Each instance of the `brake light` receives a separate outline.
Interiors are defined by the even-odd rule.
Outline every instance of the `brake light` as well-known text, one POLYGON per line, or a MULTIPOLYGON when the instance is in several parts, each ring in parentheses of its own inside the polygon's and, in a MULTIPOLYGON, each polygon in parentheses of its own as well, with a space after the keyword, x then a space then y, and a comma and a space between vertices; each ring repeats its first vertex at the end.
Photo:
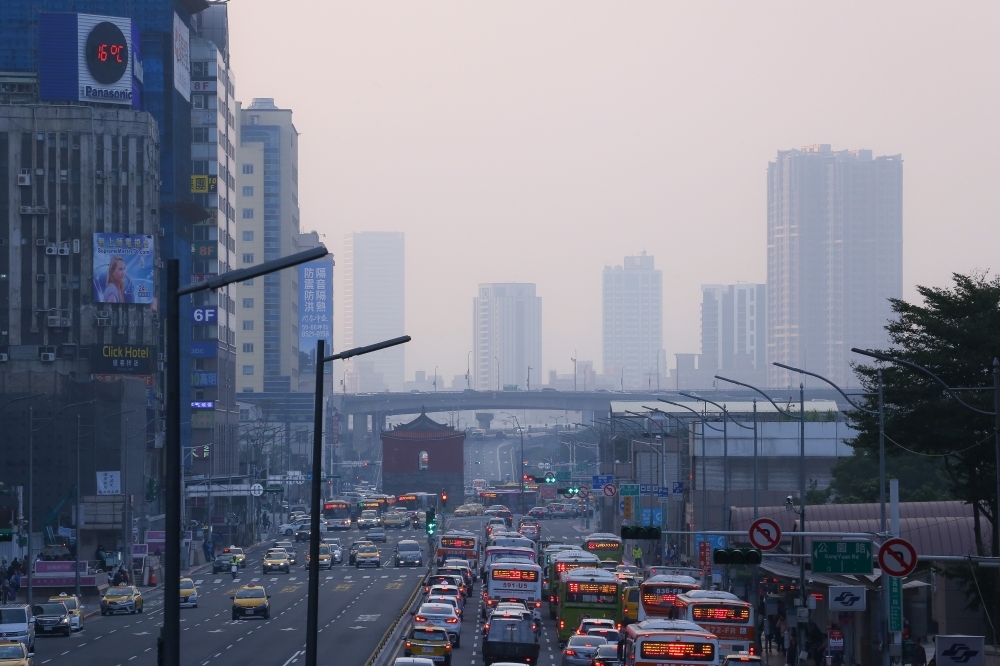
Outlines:
POLYGON ((565 627, 565 621, 561 619, 560 619, 559 623, 559 627, 560 629, 564 629, 565 627))
POLYGON ((446 652, 450 652, 452 649, 450 642, 445 646, 445 648, 446 652))
POLYGON ((410 641, 406 641, 405 646, 405 647, 407 650, 411 649, 412 645, 410 641))
POLYGON ((749 650, 749 654, 751 655, 755 655, 756 654, 755 647, 754 645, 751 645, 749 650))
POLYGON ((447 623, 452 624, 458 623, 458 619, 456 618, 448 618, 446 621, 447 623))
POLYGON ((555 595, 550 595, 550 602, 556 602, 556 598, 555 595))
POLYGON ((416 622, 427 622, 427 618, 422 616, 418 615, 414 618, 416 622))
POLYGON ((570 656, 575 656, 576 654, 576 652, 575 651, 571 649, 567 649, 565 652, 565 655, 570 656))
POLYGON ((429 586, 424 586, 424 590, 425 594, 429 592, 429 586))
POLYGON ((537 608, 541 608, 541 603, 540 601, 536 601, 535 603, 535 607, 537 608))

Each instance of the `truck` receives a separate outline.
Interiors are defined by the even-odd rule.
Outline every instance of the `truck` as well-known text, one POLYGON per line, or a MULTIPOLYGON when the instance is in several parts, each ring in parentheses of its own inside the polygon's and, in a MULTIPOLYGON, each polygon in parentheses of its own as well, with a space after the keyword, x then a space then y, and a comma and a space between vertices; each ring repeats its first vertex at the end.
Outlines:
POLYGON ((484 626, 482 652, 484 664, 488 666, 498 661, 537 664, 540 650, 535 628, 535 621, 530 613, 520 613, 494 612, 484 626))

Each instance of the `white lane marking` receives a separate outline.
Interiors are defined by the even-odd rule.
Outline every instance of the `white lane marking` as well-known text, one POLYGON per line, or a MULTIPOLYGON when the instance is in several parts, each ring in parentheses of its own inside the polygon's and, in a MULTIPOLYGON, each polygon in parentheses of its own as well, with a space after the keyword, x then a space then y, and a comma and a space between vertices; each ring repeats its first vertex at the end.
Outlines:
POLYGON ((213 584, 220 584, 222 582, 221 579, 215 579, 213 582, 213 584))

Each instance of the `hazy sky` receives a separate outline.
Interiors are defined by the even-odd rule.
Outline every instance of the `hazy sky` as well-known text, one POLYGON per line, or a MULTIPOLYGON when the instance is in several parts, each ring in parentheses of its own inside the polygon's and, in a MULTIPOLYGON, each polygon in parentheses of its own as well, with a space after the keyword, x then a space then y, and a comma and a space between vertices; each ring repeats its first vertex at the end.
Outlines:
MULTIPOLYGON (((766 280, 766 168, 778 150, 818 143, 904 156, 904 296, 913 298, 915 284, 945 285, 952 272, 999 268, 998 85, 1000 3, 506 2, 413 3, 237 0, 228 4, 237 98, 273 97, 279 106, 293 109, 300 140, 301 229, 317 229, 339 261, 345 232, 359 230, 405 231, 407 260, 407 379, 419 368, 446 376, 464 373, 471 342, 472 301, 478 282, 534 281, 543 300, 543 367, 571 373, 573 351, 601 366, 601 270, 644 248, 664 271, 664 346, 668 355, 699 351, 700 284, 766 280)), ((342 301, 339 267, 335 298, 342 301)), ((344 339, 338 321, 335 347, 344 339)))

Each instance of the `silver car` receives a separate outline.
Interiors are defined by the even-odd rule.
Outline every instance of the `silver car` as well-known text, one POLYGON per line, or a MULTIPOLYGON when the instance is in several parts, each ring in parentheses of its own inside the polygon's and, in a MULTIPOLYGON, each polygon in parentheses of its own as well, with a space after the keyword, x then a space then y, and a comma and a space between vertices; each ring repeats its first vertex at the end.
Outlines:
POLYGON ((562 666, 591 666, 591 658, 596 651, 598 647, 607 643, 605 639, 601 637, 573 635, 569 639, 562 653, 562 666))
POLYGON ((434 626, 446 630, 455 648, 460 647, 461 639, 462 622, 454 607, 445 604, 423 603, 415 614, 414 623, 434 626))

